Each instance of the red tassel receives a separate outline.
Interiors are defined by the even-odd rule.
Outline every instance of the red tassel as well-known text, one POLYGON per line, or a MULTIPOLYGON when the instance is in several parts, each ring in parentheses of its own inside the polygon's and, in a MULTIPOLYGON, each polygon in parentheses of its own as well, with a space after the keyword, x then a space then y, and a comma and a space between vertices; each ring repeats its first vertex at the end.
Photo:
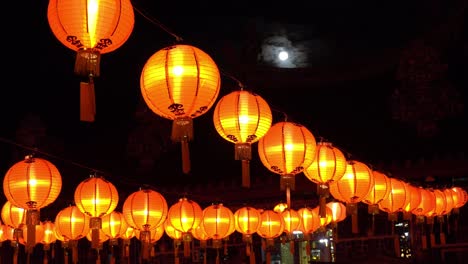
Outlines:
POLYGON ((95 98, 94 83, 92 82, 88 83, 82 82, 80 84, 80 121, 90 122, 94 122, 95 120, 96 109, 95 98))

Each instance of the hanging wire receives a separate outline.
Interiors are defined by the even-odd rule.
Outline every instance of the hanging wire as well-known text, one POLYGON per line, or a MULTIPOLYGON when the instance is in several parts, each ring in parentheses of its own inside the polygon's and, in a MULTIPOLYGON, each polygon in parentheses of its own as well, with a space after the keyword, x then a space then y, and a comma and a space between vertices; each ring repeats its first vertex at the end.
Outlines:
POLYGON ((20 148, 31 151, 34 154, 38 153, 39 154, 58 160, 60 160, 66 163, 72 164, 74 166, 89 170, 92 174, 97 174, 97 173, 105 175, 107 175, 108 174, 100 170, 78 163, 49 153, 42 151, 35 147, 31 147, 20 144, 11 140, 5 139, 7 138, 0 137, 0 141, 1 141, 8 144, 13 145, 20 148))
POLYGON ((134 10, 138 13, 144 18, 153 24, 157 26, 175 38, 177 42, 179 42, 183 41, 182 37, 181 37, 174 33, 166 27, 166 26, 156 19, 147 15, 133 4, 133 6, 134 10))

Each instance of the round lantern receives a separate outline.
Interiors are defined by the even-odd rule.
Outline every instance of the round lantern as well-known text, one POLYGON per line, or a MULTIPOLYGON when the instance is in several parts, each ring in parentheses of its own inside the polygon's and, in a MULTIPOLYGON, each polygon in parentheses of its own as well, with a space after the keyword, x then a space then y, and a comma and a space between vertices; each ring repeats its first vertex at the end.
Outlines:
POLYGON ((72 255, 73 263, 78 263, 78 240, 85 237, 89 232, 89 216, 80 211, 77 206, 72 205, 63 209, 56 215, 54 223, 55 223, 55 230, 57 237, 66 243, 72 250, 72 255))
POLYGON ((213 247, 220 248, 222 239, 229 236, 232 232, 232 228, 235 224, 234 225, 235 220, 233 212, 227 207, 226 207, 221 203, 213 204, 203 209, 203 215, 201 224, 208 236, 212 239, 213 247))
POLYGON ((391 182, 390 178, 383 173, 374 169, 372 172, 374 180, 374 184, 371 187, 370 192, 363 198, 362 202, 368 205, 368 213, 373 215, 373 220, 375 215, 379 213, 379 202, 388 197, 391 191, 391 182))
POLYGON ((62 181, 61 176, 57 168, 50 162, 44 159, 34 157, 30 155, 23 160, 13 165, 7 172, 4 178, 3 185, 3 190, 6 197, 13 205, 26 209, 26 224, 29 227, 27 236, 29 242, 27 246, 28 251, 33 249, 35 239, 35 226, 40 224, 40 209, 45 207, 54 202, 60 193, 62 185, 62 181))
POLYGON ((352 233, 358 233, 358 212, 357 204, 365 198, 371 190, 371 188, 374 184, 373 173, 367 165, 361 162, 354 160, 348 160, 345 173, 342 178, 329 184, 330 192, 335 199, 346 203, 347 209, 347 213, 352 215, 352 233))
POLYGON ((179 199, 179 201, 171 206, 168 211, 167 220, 174 228, 182 233, 184 245, 184 256, 186 257, 190 256, 190 243, 192 240, 191 230, 197 227, 200 223, 202 219, 203 214, 202 209, 199 204, 194 201, 188 199, 184 197, 179 199))
POLYGON ((43 228, 44 232, 43 238, 41 242, 44 246, 44 250, 49 250, 50 246, 50 244, 54 243, 57 239, 56 235, 55 234, 55 226, 54 222, 47 220, 42 223, 43 228))
POLYGON ((66 47, 76 52, 74 72, 78 75, 89 78, 89 82, 81 82, 80 101, 81 106, 80 113, 80 117, 82 121, 94 121, 95 109, 94 83, 93 78, 100 76, 100 59, 101 55, 115 50, 122 46, 130 36, 134 26, 134 18, 133 7, 130 0, 115 1, 113 0, 89 1, 75 0, 49 0, 48 11, 47 15, 50 28, 55 37, 66 47))
POLYGON ((123 213, 116 211, 112 211, 112 212, 108 214, 101 217, 102 224, 101 229, 111 240, 112 243, 115 244, 119 241, 116 240, 127 233, 128 228, 128 224, 125 220, 123 213))
POLYGON ((407 184, 409 195, 409 201, 403 210, 403 215, 405 220, 411 220, 412 214, 413 216, 412 211, 416 209, 421 204, 422 196, 421 192, 421 188, 414 186, 410 184, 407 184))
POLYGON ((410 190, 407 183, 401 180, 394 178, 390 178, 390 193, 386 198, 379 202, 379 208, 383 211, 388 213, 388 218, 392 221, 397 221, 397 212, 402 212, 407 205, 410 201, 410 190))
POLYGON ((326 211, 326 200, 329 196, 329 183, 341 179, 345 172, 346 168, 346 159, 343 153, 337 148, 331 145, 333 143, 321 141, 317 145, 315 158, 312 164, 304 170, 304 174, 308 179, 317 184, 319 197, 320 215, 321 217, 325 217, 326 211))
POLYGON ((336 223, 342 221, 346 218, 346 207, 343 203, 339 202, 332 201, 327 203, 326 206, 330 208, 332 213, 332 218, 331 223, 336 223))
POLYGON ((101 217, 110 213, 116 208, 119 198, 116 187, 110 182, 98 176, 92 175, 92 176, 81 182, 75 190, 74 197, 75 204, 82 212, 91 217, 90 220, 90 224, 92 241, 92 248, 96 248, 99 247, 99 238, 102 225, 101 217))
POLYGON ((458 213, 459 212, 459 208, 463 206, 467 201, 468 198, 467 195, 466 191, 464 189, 455 186, 455 187, 450 188, 452 189, 452 194, 454 202, 454 213, 458 213))
POLYGON ((320 220, 318 215, 311 208, 307 207, 304 207, 297 210, 301 220, 300 221, 299 230, 303 233, 305 237, 309 236, 319 228, 320 224, 320 220))
POLYGON ((228 141, 234 143, 235 155, 235 160, 242 160, 242 186, 249 188, 250 184, 249 162, 252 156, 251 145, 256 142, 265 135, 271 126, 272 120, 272 114, 269 105, 263 98, 258 95, 248 91, 241 90, 232 92, 222 97, 218 102, 214 110, 213 119, 215 128, 219 135, 228 141))
POLYGON ((187 174, 190 170, 190 161, 189 156, 188 143, 193 137, 193 119, 206 113, 214 104, 218 96, 221 85, 221 77, 217 66, 210 56, 203 51, 193 46, 180 44, 167 47, 160 50, 154 54, 148 59, 143 68, 140 79, 140 86, 142 95, 148 107, 156 114, 162 117, 173 121, 173 125, 171 139, 176 142, 181 142, 182 146, 182 152, 183 172, 187 174))
POLYGON ((316 207, 311 210, 319 217, 319 228, 323 231, 325 227, 332 222, 333 214, 331 208, 330 208, 325 205, 326 211, 325 215, 323 216, 321 216, 319 212, 320 208, 319 206, 316 207))
POLYGON ((259 225, 260 217, 260 213, 255 207, 245 206, 240 208, 235 211, 234 216, 235 230, 242 234, 243 241, 246 243, 246 255, 253 257, 253 252, 252 235, 256 233, 259 225))
POLYGON ((295 190, 295 175, 304 171, 304 169, 310 166, 315 158, 316 148, 316 141, 314 136, 306 127, 296 123, 283 121, 272 125, 267 134, 260 139, 258 143, 258 150, 261 161, 266 168, 275 173, 280 175, 280 186, 281 190, 286 190, 287 202, 288 207, 290 208, 290 190, 295 190))
POLYGON ((264 210, 260 215, 260 223, 257 232, 258 235, 266 240, 266 263, 271 263, 271 251, 274 247, 274 239, 280 236, 284 231, 284 221, 283 216, 279 213, 275 212, 272 210, 264 210))
POLYGON ((432 191, 429 190, 421 187, 419 187, 421 195, 421 201, 419 205, 411 211, 416 217, 416 222, 422 225, 425 221, 425 216, 429 215, 435 208, 436 204, 435 196, 432 191))
POLYGON ((168 212, 168 207, 166 199, 158 192, 150 189, 142 189, 129 195, 124 202, 122 212, 128 225, 140 231, 140 240, 142 244, 141 250, 145 259, 149 257, 148 252, 150 248, 150 244, 151 232, 163 224, 166 220, 168 212))

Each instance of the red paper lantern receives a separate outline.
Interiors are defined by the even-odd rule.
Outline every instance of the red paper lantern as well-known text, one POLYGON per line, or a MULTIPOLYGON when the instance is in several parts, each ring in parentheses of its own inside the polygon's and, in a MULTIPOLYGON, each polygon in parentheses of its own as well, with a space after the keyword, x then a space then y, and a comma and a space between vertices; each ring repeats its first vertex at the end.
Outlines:
POLYGON ((352 219, 352 233, 358 233, 358 212, 357 203, 363 200, 371 190, 372 186, 374 186, 374 182, 373 173, 367 165, 361 162, 353 160, 348 160, 346 170, 344 176, 340 180, 330 183, 330 192, 335 199, 346 203, 347 209, 347 213, 351 215, 352 219))
POLYGON ((140 79, 140 86, 142 95, 148 107, 156 114, 162 117, 173 121, 172 133, 171 137, 173 141, 182 143, 182 150, 183 172, 187 174, 190 170, 190 163, 188 147, 188 143, 193 137, 193 119, 206 113, 214 104, 218 96, 221 85, 221 77, 217 66, 210 56, 200 49, 190 45, 183 45, 179 44, 161 49, 149 58, 143 68, 140 79))
POLYGON ((89 83, 82 82, 80 95, 81 105, 82 106, 80 114, 82 121, 94 121, 95 107, 94 83, 93 78, 100 76, 100 59, 101 55, 115 50, 123 45, 127 40, 133 30, 134 24, 134 18, 133 7, 130 0, 115 1, 111 0, 90 1, 74 0, 50 0, 47 15, 50 28, 57 39, 66 47, 76 52, 75 68, 74 70, 76 74, 89 78, 89 83))
POLYGON ((242 160, 242 187, 250 187, 250 181, 249 164, 252 155, 251 150, 251 145, 256 142, 266 134, 271 127, 272 119, 272 114, 269 105, 263 98, 258 95, 248 91, 241 90, 232 92, 222 97, 218 102, 214 110, 213 119, 215 128, 219 135, 235 145, 235 160, 242 160))
POLYGON ((329 183, 341 179, 346 171, 346 159, 343 153, 329 142, 319 142, 317 145, 316 156, 312 164, 304 170, 304 175, 313 182, 317 183, 319 199, 320 216, 325 217, 326 211, 326 200, 329 196, 329 183))
POLYGON ((226 207, 221 203, 217 204, 213 204, 207 207, 203 211, 203 215, 201 224, 203 225, 203 228, 207 234, 213 241, 213 247, 220 248, 222 239, 229 236, 232 232, 233 227, 235 227, 235 220, 233 212, 227 207, 226 207))
POLYGON ((295 175, 304 171, 304 169, 310 166, 315 158, 316 148, 316 141, 314 136, 306 127, 296 123, 288 122, 285 121, 274 124, 269 130, 266 135, 261 138, 258 143, 258 150, 261 161, 268 170, 280 175, 280 190, 286 190, 287 202, 288 207, 290 208, 290 190, 295 190, 295 175))
POLYGON ((83 181, 76 187, 74 195, 74 200, 77 207, 84 213, 90 217, 91 238, 92 248, 99 248, 99 242, 100 230, 102 226, 102 222, 101 217, 111 213, 117 206, 119 198, 116 187, 110 182, 100 177, 93 175, 92 176, 83 181))
POLYGON ((166 221, 170 223, 174 228, 182 233, 184 245, 184 256, 186 257, 190 256, 190 243, 192 240, 192 236, 191 231, 195 228, 200 225, 202 218, 203 213, 201 208, 199 204, 194 201, 188 199, 184 197, 180 199, 177 203, 173 204, 169 209, 167 219, 166 221))
POLYGON ((397 221, 397 213, 402 211, 407 205, 410 201, 410 191, 408 187, 408 184, 401 180, 392 178, 390 180, 390 189, 391 189, 390 193, 386 198, 379 202, 379 208, 383 211, 388 213, 389 220, 393 221, 397 221))
POLYGON ((379 204, 382 200, 387 198, 391 191, 391 180, 384 173, 374 170, 372 172, 374 180, 374 183, 371 188, 370 192, 363 198, 362 202, 368 205, 368 210, 369 214, 373 214, 374 215, 379 213, 379 204))

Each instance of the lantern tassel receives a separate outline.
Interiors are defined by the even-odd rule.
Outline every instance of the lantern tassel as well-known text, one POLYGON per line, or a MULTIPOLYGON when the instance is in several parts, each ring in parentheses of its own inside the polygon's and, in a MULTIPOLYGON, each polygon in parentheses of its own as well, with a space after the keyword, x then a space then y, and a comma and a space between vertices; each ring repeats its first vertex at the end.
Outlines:
POLYGON ((26 212, 26 216, 27 234, 27 238, 26 251, 31 254, 36 243, 36 227, 40 222, 39 210, 35 209, 29 209, 26 212))
POLYGON ((72 246, 72 263, 74 264, 78 264, 78 252, 77 241, 74 241, 73 245, 72 246))
POLYGON ((95 98, 94 84, 91 79, 90 83, 82 82, 80 84, 80 121, 89 122, 94 122, 95 120, 96 109, 95 98))
POLYGON ((190 240, 184 240, 184 257, 189 257, 191 252, 190 251, 190 240))
POLYGON ((250 264, 255 264, 256 262, 256 260, 254 250, 253 245, 254 244, 250 243, 250 254, 249 256, 250 264))
POLYGON ((13 263, 14 264, 18 264, 19 253, 19 249, 18 246, 15 246, 14 250, 13 263))
POLYGON ((219 247, 217 250, 216 261, 215 259, 216 263, 216 264, 220 264, 219 247))
POLYGON ((184 174, 188 174, 190 172, 191 168, 190 156, 189 151, 189 146, 188 141, 185 141, 185 140, 181 142, 182 154, 182 164, 183 172, 184 174))
POLYGON ((207 264, 207 249, 205 246, 204 250, 203 263, 206 264, 207 264))
POLYGON ((171 138, 174 142, 181 142, 182 146, 181 145, 182 157, 182 165, 183 173, 188 174, 191 168, 190 162, 189 149, 188 142, 193 139, 193 121, 191 117, 179 117, 175 119, 174 118, 173 122, 171 138))
POLYGON ((250 188, 251 184, 250 183, 250 161, 248 160, 242 160, 242 187, 249 188, 250 188))

